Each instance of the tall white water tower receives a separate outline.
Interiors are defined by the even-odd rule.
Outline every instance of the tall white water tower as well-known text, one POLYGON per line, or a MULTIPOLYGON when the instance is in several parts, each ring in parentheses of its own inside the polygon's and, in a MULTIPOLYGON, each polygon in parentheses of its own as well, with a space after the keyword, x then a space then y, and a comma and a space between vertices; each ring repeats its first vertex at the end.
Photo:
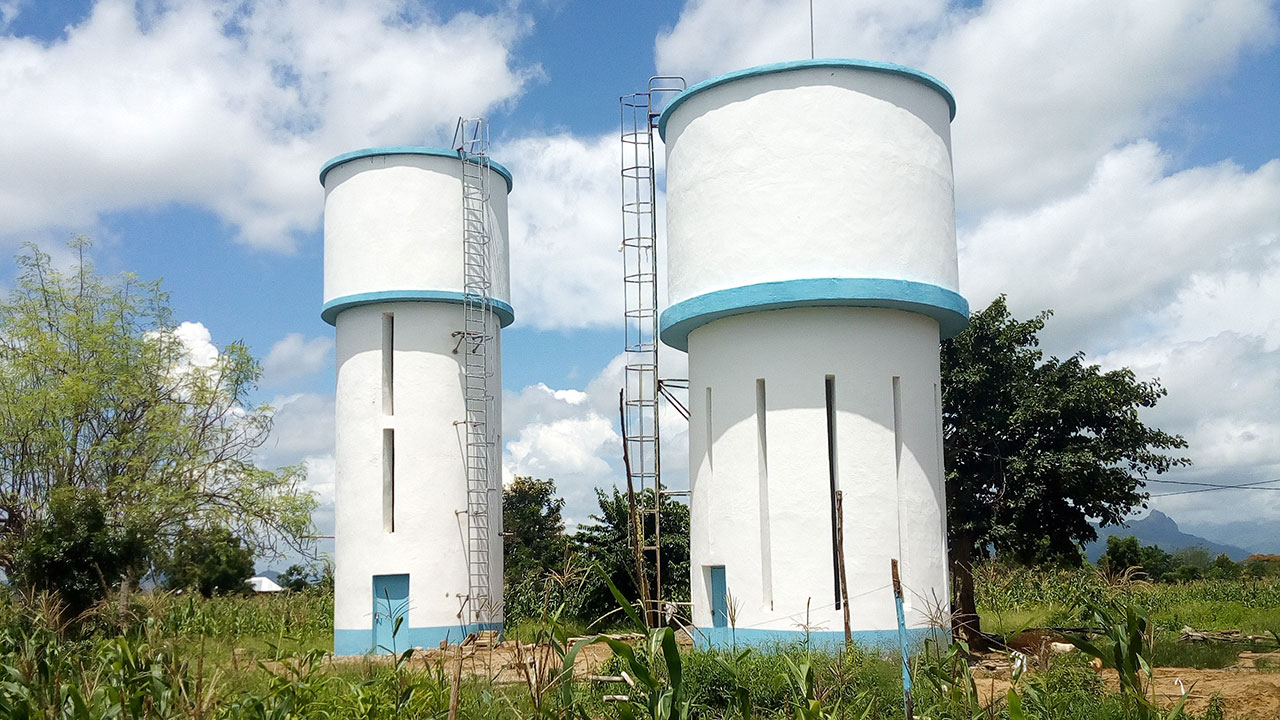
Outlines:
POLYGON ((474 153, 426 147, 381 147, 343 154, 325 164, 319 179, 325 190, 323 319, 336 326, 337 363, 336 422, 335 653, 342 654, 389 651, 461 641, 470 631, 501 628, 502 567, 500 441, 500 329, 514 321, 509 301, 507 195, 511 187, 511 174, 476 147, 474 153))
POLYGON ((844 596, 855 641, 870 644, 896 643, 896 614, 890 574, 890 559, 901 561, 908 628, 919 637, 949 606, 940 402, 939 342, 967 325, 968 305, 958 292, 950 128, 955 100, 940 81, 908 67, 860 60, 820 59, 756 67, 703 81, 671 99, 658 121, 667 151, 668 303, 661 316, 662 341, 689 353, 692 595, 694 622, 712 642, 760 643, 795 637, 807 630, 816 641, 844 641, 844 596), (841 583, 835 530, 837 492, 843 497, 845 588, 841 583))

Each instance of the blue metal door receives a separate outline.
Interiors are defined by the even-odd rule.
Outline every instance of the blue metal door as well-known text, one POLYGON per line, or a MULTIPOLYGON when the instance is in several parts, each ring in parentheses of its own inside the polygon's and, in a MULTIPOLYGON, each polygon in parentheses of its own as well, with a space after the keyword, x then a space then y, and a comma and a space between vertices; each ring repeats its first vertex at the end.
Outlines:
POLYGON ((727 589, 724 566, 712 566, 710 570, 711 584, 711 599, 712 621, 713 627, 726 627, 728 623, 727 589))
POLYGON ((409 574, 399 574, 397 575, 381 575, 373 577, 373 651, 378 652, 394 652, 407 646, 405 639, 408 629, 409 617, 409 574), (400 626, 397 633, 397 619, 400 626))

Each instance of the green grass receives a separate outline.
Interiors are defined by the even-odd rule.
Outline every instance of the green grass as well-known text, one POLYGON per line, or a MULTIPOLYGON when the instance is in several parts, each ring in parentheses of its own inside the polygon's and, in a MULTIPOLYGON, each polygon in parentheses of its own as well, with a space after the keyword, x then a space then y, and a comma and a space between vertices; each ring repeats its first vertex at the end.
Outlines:
MULTIPOLYGON (((318 592, 254 598, 203 599, 162 593, 133 596, 121 615, 117 603, 87 624, 83 633, 60 635, 20 598, 0 598, 0 667, 7 681, 0 684, 0 717, 72 717, 57 710, 57 698, 81 691, 93 718, 117 711, 122 718, 347 718, 432 718, 447 715, 451 672, 444 662, 413 657, 403 666, 358 660, 329 665, 323 655, 331 647, 332 595, 318 592), (164 713, 146 709, 148 703, 169 703, 164 713)), ((1280 626, 1280 598, 1275 584, 1226 582, 1111 588, 1084 572, 1012 570, 987 576, 980 588, 986 629, 1009 633, 1031 626, 1063 626, 1083 624, 1072 599, 1121 595, 1148 608, 1158 640, 1148 657, 1156 665, 1204 668, 1230 667, 1243 647, 1176 642, 1182 624, 1208 629, 1237 628, 1257 634, 1280 626)), ((898 718, 903 710, 898 658, 855 648, 842 654, 811 652, 801 645, 784 643, 741 653, 692 649, 681 654, 683 693, 692 701, 696 720, 738 717, 736 699, 745 691, 756 718, 794 717, 798 708, 816 701, 825 713, 839 707, 839 717, 898 718), (814 679, 808 692, 794 681, 796 667, 809 665, 814 679)), ((1023 676, 1020 686, 1026 717, 1047 720, 1116 719, 1129 717, 1125 699, 1106 690, 1082 653, 1072 653, 1023 676)), ((1002 703, 990 715, 980 707, 977 688, 962 658, 937 646, 913 660, 918 715, 936 718, 1006 717, 1002 703)), ((533 719, 533 702, 523 684, 496 685, 483 678, 466 678, 461 689, 461 718, 533 719)), ((603 701, 604 694, 642 692, 611 685, 575 683, 566 694, 554 693, 543 709, 546 720, 575 717, 620 718, 619 705, 603 701)), ((535 621, 523 620, 508 628, 508 636, 528 643, 546 630, 535 621)), ((673 681, 662 659, 648 665, 660 689, 673 681)), ((558 628, 570 636, 586 635, 590 627, 576 620, 558 628)), ((600 672, 614 674, 624 666, 615 657, 600 672)), ((1262 671, 1280 671, 1280 663, 1260 659, 1262 671)))
POLYGON ((1186 626, 1202 630, 1238 629, 1247 634, 1280 633, 1280 578, 1228 580, 1200 580, 1184 583, 1135 583, 1113 587, 1092 567, 1076 569, 1041 569, 990 562, 975 571, 977 601, 984 628, 994 632, 1007 633, 1034 626, 1073 626, 1081 624, 1082 615, 1074 609, 1107 597, 1122 596, 1144 607, 1156 629, 1176 633, 1186 626))
POLYGON ((1242 651, 1264 649, 1259 647, 1221 643, 1187 643, 1177 641, 1175 635, 1156 642, 1152 651, 1150 660, 1155 666, 1170 667, 1181 667, 1203 669, 1219 669, 1235 666, 1238 662, 1237 657, 1242 651))

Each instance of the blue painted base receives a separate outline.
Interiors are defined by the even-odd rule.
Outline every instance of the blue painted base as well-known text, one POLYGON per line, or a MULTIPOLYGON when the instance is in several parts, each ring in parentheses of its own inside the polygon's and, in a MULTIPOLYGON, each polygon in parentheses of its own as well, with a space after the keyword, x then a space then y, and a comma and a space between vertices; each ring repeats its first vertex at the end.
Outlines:
MULTIPOLYGON (((772 630, 753 628, 742 628, 735 630, 729 627, 697 627, 695 631, 695 643, 702 648, 786 647, 804 643, 807 635, 799 630, 772 630)), ((898 652, 898 629, 884 630, 864 630, 852 632, 852 640, 858 647, 869 650, 898 652)), ((817 631, 808 633, 808 646, 819 650, 840 652, 844 646, 844 631, 817 631)), ((931 628, 911 628, 907 630, 908 641, 913 651, 920 649, 929 638, 949 640, 949 633, 931 628)))
POLYGON ((334 655, 356 655, 401 652, 412 647, 437 648, 443 640, 453 644, 459 643, 470 634, 479 631, 504 631, 503 623, 484 623, 480 624, 429 627, 402 627, 395 639, 395 648, 373 648, 373 632, 371 628, 351 629, 335 629, 334 646, 334 655))

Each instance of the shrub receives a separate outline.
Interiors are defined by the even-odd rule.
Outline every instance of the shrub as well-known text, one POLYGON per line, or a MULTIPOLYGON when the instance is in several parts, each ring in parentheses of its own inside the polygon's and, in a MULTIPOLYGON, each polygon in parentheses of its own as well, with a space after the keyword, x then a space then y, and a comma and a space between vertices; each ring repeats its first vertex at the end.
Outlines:
POLYGON ((136 529, 122 526, 109 517, 104 499, 97 491, 60 487, 52 491, 47 515, 33 524, 20 542, 13 569, 14 581, 30 591, 48 591, 56 594, 64 602, 66 620, 75 617, 104 597, 111 588, 122 582, 132 585, 140 574, 147 555, 147 543, 136 529))
POLYGON ((207 598, 216 594, 241 593, 249 591, 245 582, 254 574, 253 551, 229 530, 220 526, 200 529, 191 528, 185 529, 164 568, 167 577, 167 586, 172 589, 194 589, 207 598))

